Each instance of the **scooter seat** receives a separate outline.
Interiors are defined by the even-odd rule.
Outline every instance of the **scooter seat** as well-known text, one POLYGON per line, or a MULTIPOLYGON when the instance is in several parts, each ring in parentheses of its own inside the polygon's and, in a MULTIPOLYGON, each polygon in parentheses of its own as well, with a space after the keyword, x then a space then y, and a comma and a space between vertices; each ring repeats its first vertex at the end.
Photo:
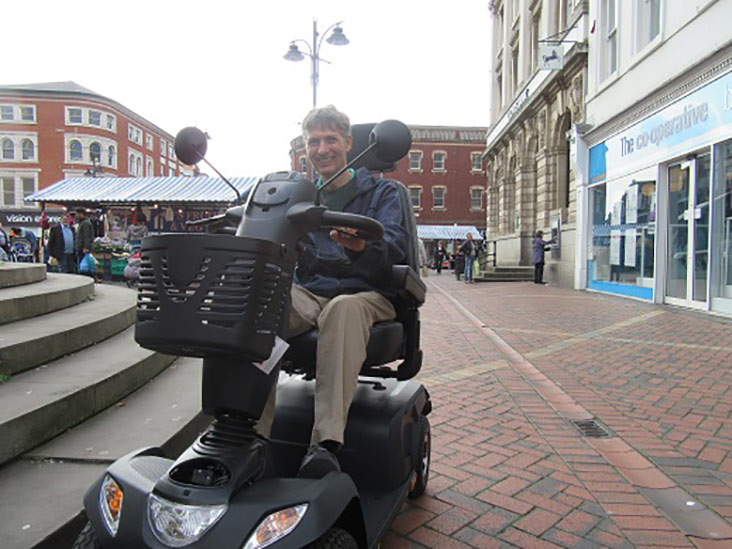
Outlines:
MULTIPOLYGON (((404 356, 404 328, 401 322, 394 321, 376 323, 372 328, 367 348, 367 355, 364 368, 381 365, 398 360, 404 356)), ((283 370, 288 371, 295 371, 308 374, 315 373, 315 368, 318 333, 318 329, 313 329, 289 340, 290 346, 283 360, 283 370)))

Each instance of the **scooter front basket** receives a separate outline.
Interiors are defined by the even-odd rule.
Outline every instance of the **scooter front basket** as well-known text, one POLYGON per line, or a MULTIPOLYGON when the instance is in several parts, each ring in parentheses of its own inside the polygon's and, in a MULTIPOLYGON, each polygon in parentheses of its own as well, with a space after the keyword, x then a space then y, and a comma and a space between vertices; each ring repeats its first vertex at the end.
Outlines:
POLYGON ((280 335, 289 299, 294 261, 287 256, 283 247, 270 241, 226 235, 173 234, 145 238, 142 243, 135 338, 142 347, 174 355, 200 357, 220 355, 233 355, 252 360, 264 360, 270 355, 275 335, 280 335))

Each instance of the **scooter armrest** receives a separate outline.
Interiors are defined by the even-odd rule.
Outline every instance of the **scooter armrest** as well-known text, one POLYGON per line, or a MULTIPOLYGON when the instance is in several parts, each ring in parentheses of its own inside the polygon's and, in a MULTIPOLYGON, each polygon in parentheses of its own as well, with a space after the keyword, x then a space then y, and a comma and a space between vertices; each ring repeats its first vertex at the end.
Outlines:
POLYGON ((420 305, 424 303, 426 296, 426 286, 416 271, 407 265, 394 265, 392 268, 392 286, 397 289, 403 290, 420 305))

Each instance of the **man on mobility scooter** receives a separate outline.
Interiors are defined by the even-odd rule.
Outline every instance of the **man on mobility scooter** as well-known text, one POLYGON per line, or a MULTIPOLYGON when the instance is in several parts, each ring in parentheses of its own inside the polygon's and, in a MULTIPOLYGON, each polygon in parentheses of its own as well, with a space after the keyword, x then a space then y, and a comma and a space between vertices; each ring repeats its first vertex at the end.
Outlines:
MULTIPOLYGON (((324 190, 323 197, 329 210, 360 214, 375 218, 384 226, 384 239, 369 241, 356 237, 353 229, 323 229, 310 233, 304 252, 300 255, 291 294, 291 306, 288 337, 293 337, 313 328, 318 328, 314 422, 310 447, 299 468, 298 477, 319 478, 332 471, 340 471, 336 454, 343 444, 348 412, 357 386, 359 373, 364 362, 371 328, 376 323, 395 319, 396 313, 390 299, 395 295, 390 283, 392 265, 404 264, 409 243, 396 182, 375 177, 365 168, 345 171, 324 190)), ((318 187, 345 166, 352 143, 350 122, 347 116, 332 105, 311 110, 302 125, 307 155, 319 176, 318 187)), ((269 437, 275 406, 275 385, 257 427, 262 436, 269 437)))

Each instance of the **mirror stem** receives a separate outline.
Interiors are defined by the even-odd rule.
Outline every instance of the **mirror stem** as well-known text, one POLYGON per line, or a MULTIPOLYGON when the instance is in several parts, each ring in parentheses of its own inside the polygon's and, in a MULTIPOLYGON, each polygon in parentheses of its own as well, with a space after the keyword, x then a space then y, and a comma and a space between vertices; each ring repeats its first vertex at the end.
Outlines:
POLYGON ((241 195, 238 189, 224 176, 204 157, 202 157, 203 162, 208 166, 235 192, 237 197, 237 201, 240 202, 241 200, 241 195))
POLYGON ((340 170, 326 181, 317 191, 316 196, 314 202, 317 206, 321 204, 321 197, 323 190, 353 165, 360 159, 374 148, 378 144, 375 142, 370 144, 370 145, 354 158, 349 162, 340 170))

